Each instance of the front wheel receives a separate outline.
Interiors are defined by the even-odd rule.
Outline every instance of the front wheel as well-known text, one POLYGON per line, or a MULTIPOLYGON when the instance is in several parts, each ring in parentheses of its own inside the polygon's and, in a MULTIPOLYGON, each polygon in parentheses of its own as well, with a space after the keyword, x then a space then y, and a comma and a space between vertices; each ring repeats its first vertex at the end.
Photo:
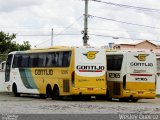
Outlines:
POLYGON ((19 94, 17 90, 17 86, 18 85, 14 84, 12 89, 14 96, 19 97, 20 96, 20 92, 19 94))

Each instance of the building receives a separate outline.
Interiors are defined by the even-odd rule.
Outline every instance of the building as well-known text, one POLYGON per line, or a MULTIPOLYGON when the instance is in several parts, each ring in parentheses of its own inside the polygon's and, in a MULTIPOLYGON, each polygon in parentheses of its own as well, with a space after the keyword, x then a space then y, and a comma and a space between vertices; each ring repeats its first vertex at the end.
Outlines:
POLYGON ((158 55, 156 56, 160 56, 160 45, 154 44, 156 43, 151 42, 148 40, 143 40, 145 41, 141 41, 130 44, 115 44, 113 45, 113 49, 118 50, 130 50, 132 51, 137 50, 135 51, 140 50, 153 51, 154 52, 158 55))

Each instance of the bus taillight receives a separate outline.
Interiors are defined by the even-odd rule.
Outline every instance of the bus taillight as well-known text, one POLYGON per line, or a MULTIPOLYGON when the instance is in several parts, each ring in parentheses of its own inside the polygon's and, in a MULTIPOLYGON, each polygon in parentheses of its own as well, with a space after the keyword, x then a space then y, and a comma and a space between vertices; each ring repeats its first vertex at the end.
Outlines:
POLYGON ((73 71, 72 74, 71 78, 72 84, 73 87, 75 84, 75 79, 74 81, 75 77, 75 71, 73 71))

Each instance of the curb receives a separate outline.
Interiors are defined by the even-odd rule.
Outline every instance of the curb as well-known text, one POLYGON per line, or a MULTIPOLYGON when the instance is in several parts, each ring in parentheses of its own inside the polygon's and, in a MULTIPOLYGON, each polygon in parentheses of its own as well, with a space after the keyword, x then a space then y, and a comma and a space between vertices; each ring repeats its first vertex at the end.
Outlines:
POLYGON ((0 92, 0 95, 13 95, 13 93, 11 92, 0 92))

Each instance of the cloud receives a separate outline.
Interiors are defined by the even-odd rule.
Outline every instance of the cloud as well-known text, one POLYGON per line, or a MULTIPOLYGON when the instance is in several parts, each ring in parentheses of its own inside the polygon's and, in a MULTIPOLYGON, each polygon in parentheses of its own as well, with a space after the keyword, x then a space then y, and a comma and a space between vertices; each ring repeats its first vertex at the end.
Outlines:
POLYGON ((0 0, 0 12, 11 12, 19 8, 32 6, 37 5, 43 4, 42 3, 42 1, 38 0, 0 0))
MULTIPOLYGON (((81 31, 82 31, 84 26, 84 22, 83 17, 79 18, 84 15, 84 1, 78 0, 17 0, 0 0, 0 26, 1 30, 6 32, 13 33, 17 33, 22 36, 18 36, 16 40, 19 43, 23 43, 24 40, 28 40, 32 45, 33 48, 36 44, 37 47, 46 47, 50 46, 51 36, 51 29, 54 28, 54 45, 72 45, 77 46, 83 44, 81 31), (59 33, 64 34, 69 34, 67 35, 63 35, 55 36, 59 33), (77 35, 68 35, 70 34, 79 34, 77 35), (33 36, 35 35, 42 35, 40 36, 33 36), (29 35, 27 36, 23 36, 24 35, 29 35)), ((89 34, 100 34, 106 36, 122 37, 133 38, 140 38, 156 40, 160 39, 160 29, 155 29, 144 27, 140 27, 132 25, 124 24, 112 21, 109 21, 90 17, 88 23, 88 28, 89 34)), ((89 14, 106 18, 109 18, 117 20, 122 21, 138 24, 146 25, 156 27, 160 27, 159 21, 160 17, 159 13, 153 12, 146 12, 137 10, 118 7, 113 6, 95 2, 89 0, 89 14)), ((109 0, 102 0, 105 1, 135 6, 153 8, 157 9, 160 8, 159 0, 150 0, 144 1, 134 0, 117 0, 113 1, 109 0)), ((107 45, 109 41, 110 42, 130 42, 134 39, 114 39, 111 37, 102 37, 90 35, 89 44, 97 46, 107 45)))

